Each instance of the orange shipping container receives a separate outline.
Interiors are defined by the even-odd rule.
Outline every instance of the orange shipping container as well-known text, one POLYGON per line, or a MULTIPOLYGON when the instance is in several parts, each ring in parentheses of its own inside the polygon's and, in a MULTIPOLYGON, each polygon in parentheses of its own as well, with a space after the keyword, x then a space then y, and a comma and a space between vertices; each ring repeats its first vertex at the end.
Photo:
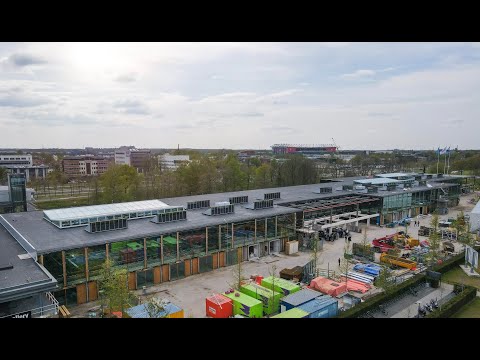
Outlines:
POLYGON ((229 318, 233 313, 233 307, 232 300, 220 294, 214 294, 213 296, 206 298, 206 316, 214 318, 229 318))

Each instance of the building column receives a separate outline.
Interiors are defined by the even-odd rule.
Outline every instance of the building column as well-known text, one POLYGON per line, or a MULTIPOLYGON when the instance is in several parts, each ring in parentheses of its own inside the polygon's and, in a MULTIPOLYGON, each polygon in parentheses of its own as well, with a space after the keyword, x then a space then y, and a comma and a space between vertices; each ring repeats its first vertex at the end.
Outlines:
POLYGON ((220 252, 221 249, 221 225, 218 225, 218 248, 220 252))
POLYGON ((108 244, 109 246, 108 242, 107 244, 105 244, 106 247, 105 251, 106 255, 106 260, 109 260, 109 248, 108 244))
POLYGON ((232 237, 231 242, 231 247, 233 250, 234 246, 234 223, 232 223, 231 226, 232 226, 231 237, 232 237))
POLYGON ((370 226, 370 218, 368 218, 367 221, 367 226, 370 226))
POLYGON ((89 275, 88 258, 88 248, 86 247, 84 248, 85 266, 85 274, 86 280, 88 283, 89 279, 89 275))
POLYGON ((146 242, 147 238, 145 238, 143 239, 144 247, 144 269, 148 268, 147 267, 147 246, 146 242))
POLYGON ((254 222, 254 241, 256 244, 257 240, 257 219, 255 219, 254 222))
POLYGON ((64 287, 68 286, 67 285, 67 281, 66 266, 65 251, 62 251, 62 263, 63 273, 64 287))
POLYGON ((205 227, 205 236, 206 234, 205 238, 206 240, 205 239, 206 243, 205 246, 206 254, 208 254, 208 227, 205 227))
POLYGON ((267 224, 268 226, 267 222, 267 218, 265 218, 264 220, 265 226, 264 224, 265 228, 264 235, 264 239, 267 240, 267 224))
POLYGON ((278 231, 278 216, 275 216, 275 237, 279 236, 278 235, 277 233, 278 231))
POLYGON ((176 238, 177 242, 176 243, 177 257, 177 261, 178 261, 180 257, 179 252, 179 232, 176 232, 176 238))
POLYGON ((161 235, 160 238, 160 254, 161 264, 165 263, 164 262, 163 245, 163 235, 161 235))
POLYGON ((43 267, 44 262, 44 258, 43 255, 40 255, 39 258, 39 262, 43 267))

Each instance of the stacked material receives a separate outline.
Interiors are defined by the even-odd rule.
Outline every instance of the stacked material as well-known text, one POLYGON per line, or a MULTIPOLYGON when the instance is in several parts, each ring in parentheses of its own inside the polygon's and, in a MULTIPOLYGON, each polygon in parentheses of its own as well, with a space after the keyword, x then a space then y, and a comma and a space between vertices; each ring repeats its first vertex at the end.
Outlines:
POLYGON ((343 273, 340 275, 344 276, 348 276, 349 279, 357 280, 364 283, 371 284, 374 282, 375 277, 367 275, 363 273, 359 273, 354 271, 348 271, 348 273, 347 274, 343 273))
POLYGON ((336 282, 324 277, 320 276, 312 280, 309 287, 313 289, 317 290, 325 294, 335 297, 342 293, 347 292, 346 283, 340 283, 336 282))
POLYGON ((353 291, 362 293, 362 294, 366 292, 371 289, 371 285, 358 280, 351 279, 349 276, 348 281, 345 281, 348 279, 344 276, 342 276, 341 279, 346 282, 347 290, 349 291, 353 291))
POLYGON ((367 274, 375 277, 379 275, 381 268, 381 267, 375 264, 356 264, 353 268, 353 270, 367 274))
POLYGON ((299 266, 297 266, 291 269, 286 268, 280 271, 280 277, 284 279, 289 280, 298 279, 298 281, 301 281, 303 277, 303 267, 299 266))

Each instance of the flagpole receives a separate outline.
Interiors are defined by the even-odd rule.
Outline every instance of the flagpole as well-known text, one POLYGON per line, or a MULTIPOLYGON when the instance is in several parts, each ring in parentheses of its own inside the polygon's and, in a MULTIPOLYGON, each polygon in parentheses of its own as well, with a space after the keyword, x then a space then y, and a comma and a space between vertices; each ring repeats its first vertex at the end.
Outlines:
POLYGON ((449 170, 450 166, 449 164, 450 156, 450 147, 449 147, 448 151, 448 155, 447 170, 447 174, 449 174, 449 170))
POLYGON ((444 172, 443 171, 444 175, 446 171, 447 157, 446 153, 445 152, 445 157, 444 172))
POLYGON ((439 172, 439 162, 440 152, 438 148, 437 151, 437 176, 439 172))

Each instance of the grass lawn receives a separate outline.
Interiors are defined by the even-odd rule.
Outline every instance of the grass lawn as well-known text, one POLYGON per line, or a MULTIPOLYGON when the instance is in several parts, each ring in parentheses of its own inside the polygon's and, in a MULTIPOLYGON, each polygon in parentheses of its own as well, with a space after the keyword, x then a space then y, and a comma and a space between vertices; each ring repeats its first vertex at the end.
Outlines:
POLYGON ((476 297, 476 298, 466 305, 453 315, 450 317, 455 318, 480 318, 480 298, 476 297))
POLYGON ((470 277, 465 274, 463 270, 459 267, 456 267, 442 275, 442 281, 449 283, 455 282, 473 286, 480 290, 480 278, 478 277, 470 277))

